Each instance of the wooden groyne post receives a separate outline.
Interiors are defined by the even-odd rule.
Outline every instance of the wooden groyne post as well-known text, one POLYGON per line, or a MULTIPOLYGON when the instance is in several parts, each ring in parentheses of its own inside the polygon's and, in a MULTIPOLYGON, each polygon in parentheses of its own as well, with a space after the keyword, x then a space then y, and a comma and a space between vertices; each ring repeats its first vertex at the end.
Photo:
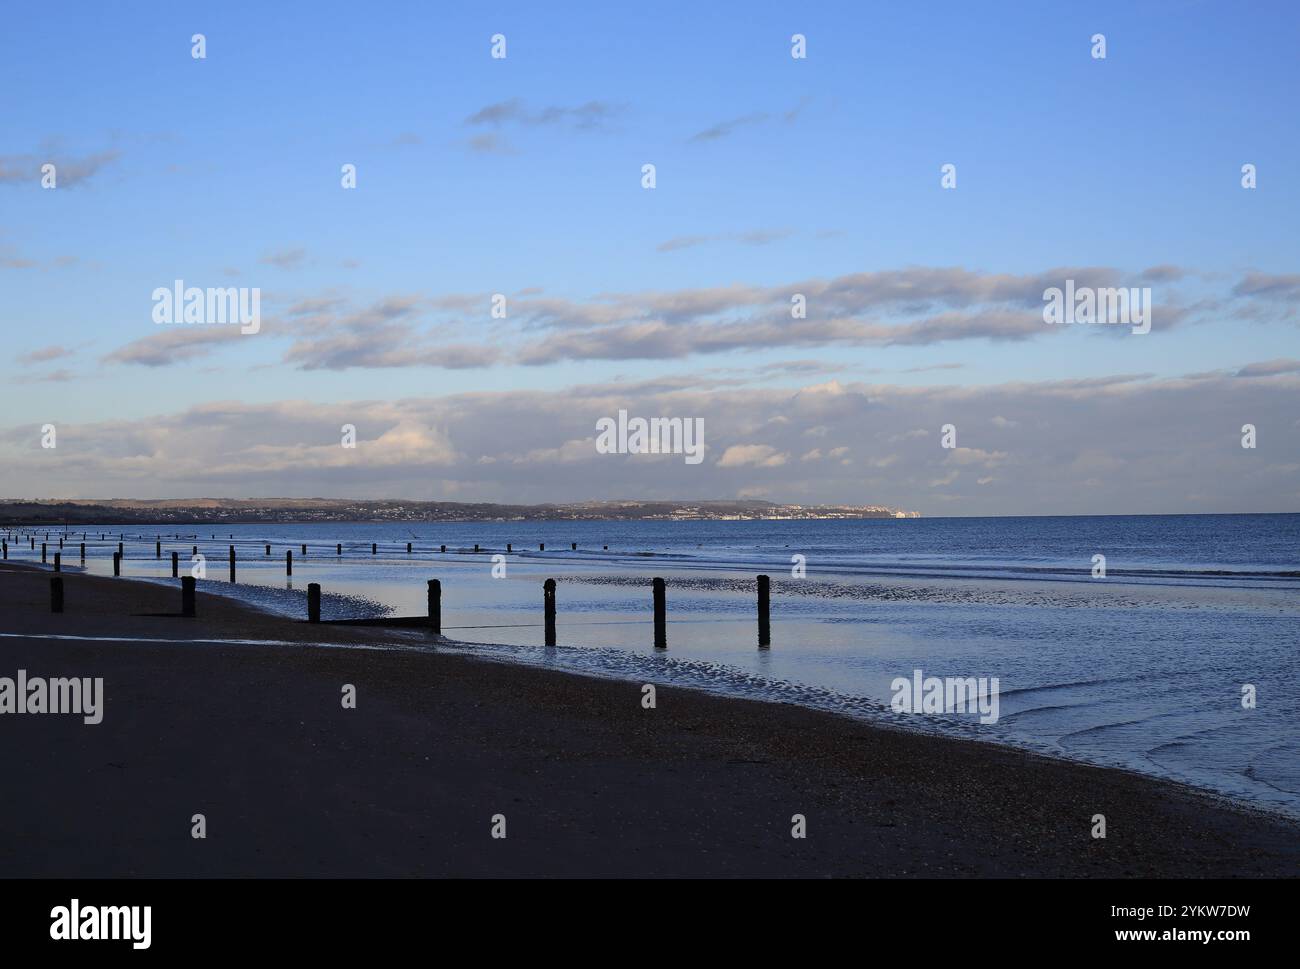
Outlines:
POLYGON ((441 636, 441 585, 440 580, 430 579, 427 586, 428 614, 429 625, 432 632, 441 636))
POLYGON ((769 647, 771 643, 770 626, 770 576, 761 574, 757 578, 758 614, 759 648, 769 647))
POLYGON ((156 559, 161 559, 161 541, 156 539, 156 555, 156 559))
POLYGON ((308 620, 309 623, 320 623, 320 610, 321 588, 318 583, 310 583, 307 590, 308 620))
POLYGON ((116 578, 121 575, 121 564, 122 556, 120 552, 116 552, 113 556, 113 573, 116 578))
POLYGON ((54 553, 53 569, 55 573, 61 572, 61 553, 59 552, 54 553))
POLYGON ((236 582, 236 553, 234 545, 229 545, 229 580, 232 584, 236 582))
POLYGON ((293 572, 292 553, 291 549, 287 549, 285 555, 285 560, 286 576, 292 577, 293 572))
POLYGON ((545 646, 550 647, 556 646, 556 581, 552 578, 548 578, 544 583, 545 646))
POLYGON ((665 582, 663 578, 657 577, 653 579, 654 621, 654 648, 667 648, 666 631, 666 595, 665 582))
POLYGON ((172 550, 171 555, 171 561, 172 577, 174 578, 179 576, 179 559, 178 552, 172 550))

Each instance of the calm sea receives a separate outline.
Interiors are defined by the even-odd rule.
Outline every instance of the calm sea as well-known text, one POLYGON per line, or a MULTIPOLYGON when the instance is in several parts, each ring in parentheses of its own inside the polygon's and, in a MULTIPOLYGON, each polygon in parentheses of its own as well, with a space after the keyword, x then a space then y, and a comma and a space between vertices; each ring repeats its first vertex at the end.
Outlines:
MULTIPOLYGON (((127 532, 127 576, 168 577, 173 548, 187 570, 193 543, 207 556, 207 591, 236 595, 272 610, 303 617, 307 582, 322 583, 326 617, 424 614, 426 579, 442 581, 444 632, 480 655, 642 682, 674 682, 724 693, 777 700, 998 742, 1186 781, 1253 804, 1300 815, 1300 515, 1278 515, 729 522, 527 522, 420 524, 227 525, 89 528, 88 571, 111 575, 110 546, 99 534, 127 532), (890 709, 893 680, 922 676, 998 678, 999 718, 985 725, 973 714, 902 715, 890 709), (668 650, 653 649, 650 579, 663 576, 668 586, 668 650), (772 576, 772 648, 757 649, 755 575, 772 576), (559 648, 543 647, 542 581, 558 580, 559 648), (238 548, 239 585, 227 584, 227 545, 238 548), (164 561, 153 558, 154 535, 164 535, 164 561), (285 549, 294 551, 294 576, 284 576, 285 549), (1105 578, 1093 576, 1096 555, 1105 555, 1105 578)), ((38 551, 11 545, 12 558, 39 561, 38 551)), ((64 567, 77 565, 74 542, 64 567)))

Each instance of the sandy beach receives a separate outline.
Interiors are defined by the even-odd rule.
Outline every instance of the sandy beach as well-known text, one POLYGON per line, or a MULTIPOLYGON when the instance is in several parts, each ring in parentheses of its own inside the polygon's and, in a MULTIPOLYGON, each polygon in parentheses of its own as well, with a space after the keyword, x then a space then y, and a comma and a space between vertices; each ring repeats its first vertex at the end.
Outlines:
POLYGON ((8 771, 0 824, 0 874, 11 877, 302 876, 1254 877, 1300 874, 1300 827, 1286 819, 1247 811, 1176 784, 972 742, 920 735, 790 706, 724 698, 674 687, 658 687, 656 709, 643 709, 641 686, 410 648, 438 641, 420 632, 310 625, 267 615, 214 595, 199 594, 197 619, 178 618, 179 588, 65 572, 66 612, 49 613, 49 572, 7 561, 0 569, 0 675, 104 677, 104 722, 92 726, 72 715, 0 715, 0 761, 8 771), (1095 814, 1106 815, 1106 839, 1090 836, 1095 814), (206 818, 207 838, 190 836, 195 813, 206 818), (795 814, 806 817, 807 838, 790 836, 795 814), (340 703, 345 683, 356 686, 356 709, 340 703), (506 838, 492 837, 494 815, 504 815, 506 838), (276 641, 276 645, 220 644, 231 639, 276 641))

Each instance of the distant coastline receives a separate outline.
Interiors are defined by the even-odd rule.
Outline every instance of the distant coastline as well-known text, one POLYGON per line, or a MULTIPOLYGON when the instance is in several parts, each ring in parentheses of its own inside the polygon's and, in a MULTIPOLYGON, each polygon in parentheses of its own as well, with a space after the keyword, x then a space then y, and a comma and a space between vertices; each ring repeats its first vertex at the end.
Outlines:
POLYGON ((794 520, 920 518, 920 513, 881 505, 798 505, 756 500, 655 501, 618 500, 534 505, 437 501, 282 498, 274 499, 98 499, 82 501, 0 499, 0 521, 16 524, 183 524, 220 521, 228 524, 350 522, 413 522, 637 520, 794 520))

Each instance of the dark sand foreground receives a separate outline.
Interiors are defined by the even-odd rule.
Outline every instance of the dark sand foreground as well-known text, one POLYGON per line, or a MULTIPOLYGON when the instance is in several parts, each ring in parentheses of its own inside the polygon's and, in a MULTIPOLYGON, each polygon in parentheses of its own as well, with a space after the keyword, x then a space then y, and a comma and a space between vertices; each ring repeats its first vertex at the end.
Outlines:
POLYGON ((176 612, 180 591, 140 582, 65 573, 67 612, 48 613, 48 573, 6 562, 0 566, 0 632, 25 635, 0 639, 0 677, 104 676, 107 712, 98 726, 69 715, 0 715, 0 876, 1294 876, 1300 873, 1300 827, 1283 819, 1247 813, 1177 785, 968 742, 914 735, 789 706, 725 699, 679 688, 659 687, 657 710, 642 709, 640 686, 442 654, 317 648, 316 642, 371 644, 431 641, 424 634, 301 624, 264 615, 219 597, 199 594, 197 620, 137 614, 176 612), (163 639, 164 643, 29 639, 48 633, 163 639), (202 637, 292 640, 300 646, 204 645, 202 637), (341 708, 344 683, 358 687, 358 709, 341 708), (206 815, 207 840, 191 838, 191 816, 206 815), (793 814, 807 816, 807 839, 791 838, 793 814), (1107 839, 1090 837, 1094 813, 1107 818, 1107 839), (505 815, 507 838, 491 838, 492 816, 505 815))

